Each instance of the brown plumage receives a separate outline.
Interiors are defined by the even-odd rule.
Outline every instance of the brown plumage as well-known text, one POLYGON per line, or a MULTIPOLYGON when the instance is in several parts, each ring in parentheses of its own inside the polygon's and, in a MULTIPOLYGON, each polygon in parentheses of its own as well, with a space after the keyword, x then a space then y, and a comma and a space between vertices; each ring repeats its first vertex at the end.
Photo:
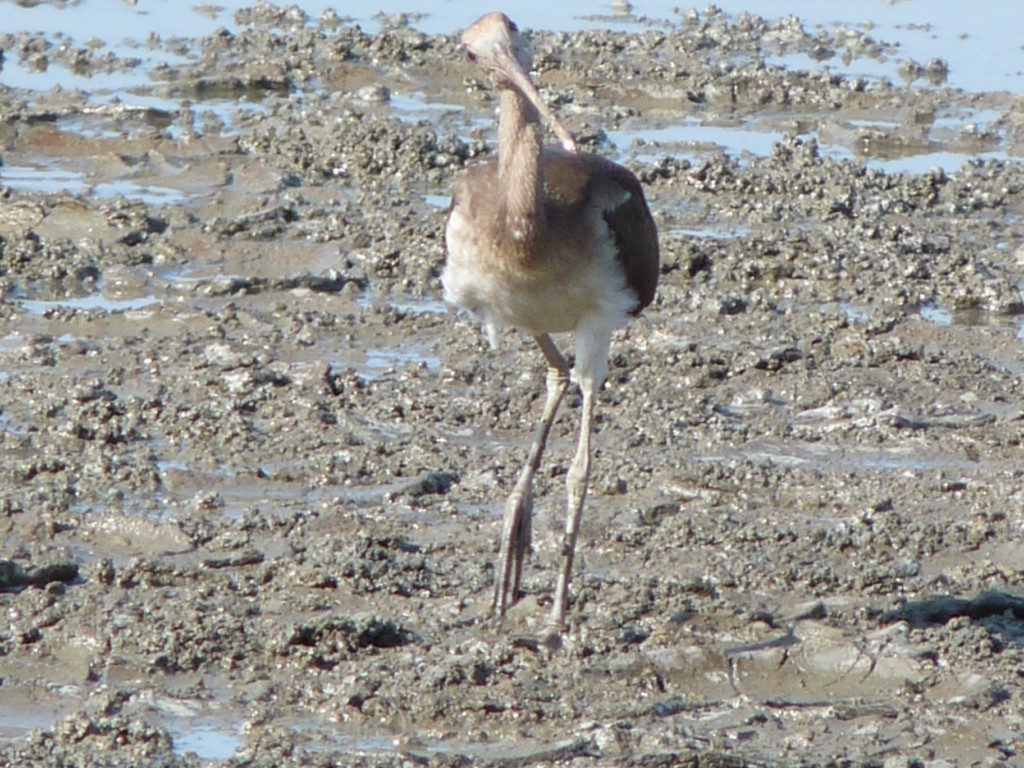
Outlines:
POLYGON ((606 375, 611 334, 653 301, 659 270, 659 250, 656 228, 637 178, 626 169, 600 156, 578 153, 572 136, 546 108, 528 74, 533 62, 529 44, 512 21, 502 13, 489 13, 469 27, 462 38, 470 58, 489 75, 501 94, 497 158, 465 170, 455 185, 446 233, 448 257, 442 279, 448 301, 475 314, 484 322, 493 345, 501 328, 514 327, 533 335, 548 363, 547 397, 542 418, 527 461, 506 504, 493 607, 499 617, 518 595, 523 559, 530 546, 532 519, 532 479, 539 466, 552 422, 569 383, 569 367, 548 334, 574 331, 576 339, 575 377, 582 388, 583 404, 579 444, 567 477, 568 513, 551 621, 556 631, 564 630, 569 587, 579 523, 590 473, 594 398, 606 375), (561 140, 562 148, 542 147, 542 115, 561 140))

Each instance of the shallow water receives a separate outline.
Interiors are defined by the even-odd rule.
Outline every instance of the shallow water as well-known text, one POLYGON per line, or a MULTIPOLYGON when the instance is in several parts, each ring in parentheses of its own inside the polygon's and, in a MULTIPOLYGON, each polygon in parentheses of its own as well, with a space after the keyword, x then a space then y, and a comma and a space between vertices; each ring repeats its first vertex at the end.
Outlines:
MULTIPOLYGON (((1024 90, 1024 53, 1014 32, 1015 0, 986 3, 986 14, 963 14, 961 4, 949 2, 858 0, 833 7, 807 0, 795 2, 718 3, 727 13, 754 12, 770 20, 795 14, 807 28, 866 27, 875 39, 896 46, 884 60, 858 57, 845 64, 836 57, 818 63, 799 53, 770 56, 767 63, 791 68, 824 69, 846 75, 899 80, 898 63, 909 57, 922 64, 937 57, 949 62, 948 85, 973 91, 1024 90)), ((241 0, 183 13, 167 0, 129 8, 119 0, 90 0, 66 7, 43 3, 28 7, 3 1, 6 28, 63 35, 73 47, 97 39, 101 48, 142 62, 131 70, 78 75, 56 62, 41 71, 11 55, 0 72, 0 83, 29 91, 47 91, 55 87, 83 89, 91 104, 105 104, 115 100, 174 113, 182 102, 153 94, 152 70, 156 65, 181 66, 195 54, 177 53, 174 37, 199 37, 224 26, 234 28, 234 12, 248 4, 241 0)), ((635 139, 719 148, 730 154, 764 156, 785 133, 761 118, 752 118, 730 127, 689 120, 683 124, 609 132, 609 139, 625 153, 635 139)), ((55 158, 33 162, 30 156, 25 163, 0 166, 0 182, 13 188, 117 196, 158 204, 178 202, 184 192, 154 184, 140 184, 129 179, 92 182, 80 170, 62 167, 55 158)), ((633 4, 633 17, 612 14, 612 6, 524 3, 516 7, 523 26, 559 30, 608 27, 631 30, 683 22, 675 4, 664 1, 633 4)), ((346 17, 372 31, 383 22, 379 14, 408 13, 410 25, 431 33, 453 32, 471 20, 463 10, 449 3, 406 3, 391 1, 346 5, 346 17)), ((897 157, 863 156, 869 166, 892 172, 924 173, 939 165, 951 172, 971 158, 1006 159, 1005 150, 976 153, 937 147, 924 151, 901 152, 897 157)), ((432 101, 422 91, 393 92, 389 109, 412 120, 433 120, 464 108, 432 101)), ((197 122, 211 117, 220 123, 223 135, 231 135, 237 109, 259 111, 260 105, 213 97, 194 104, 197 122)), ((948 116, 939 121, 952 131, 974 124, 983 127, 1000 113, 991 111, 948 116)), ((843 137, 835 144, 813 132, 829 156, 854 158, 861 153, 843 137)), ((297 4, 313 20, 332 4, 309 1, 297 4)), ((64 129, 87 137, 94 129, 69 125, 64 129)), ((168 134, 177 138, 183 129, 172 123, 168 134)))
MULTIPOLYGON (((1019 38, 1019 5, 1013 0, 988 0, 982 13, 965 13, 963 4, 954 0, 907 0, 899 3, 882 0, 845 0, 840 4, 825 4, 811 0, 723 0, 715 5, 731 14, 750 12, 772 19, 798 16, 808 28, 837 26, 870 27, 874 38, 898 45, 898 52, 887 62, 858 61, 851 65, 827 62, 837 72, 898 79, 896 64, 901 58, 912 58, 923 64, 936 56, 950 62, 949 84, 972 91, 1024 91, 1024 57, 1019 38)), ((2 0, 6 29, 66 34, 79 45, 95 37, 120 51, 147 60, 180 64, 188 59, 182 56, 171 58, 146 42, 151 33, 163 38, 204 36, 221 26, 231 27, 234 11, 250 5, 242 0, 231 0, 199 13, 193 6, 185 13, 172 0, 159 0, 128 8, 121 0, 90 0, 61 8, 43 2, 28 8, 12 0, 2 0)), ((647 24, 680 23, 679 9, 704 6, 688 6, 665 0, 649 0, 631 3, 633 18, 615 14, 612 3, 548 3, 528 0, 516 3, 515 13, 525 27, 556 30, 611 27, 636 31, 647 24)), ((372 32, 382 22, 379 15, 409 14, 410 25, 429 33, 448 33, 465 26, 475 14, 454 3, 398 0, 347 3, 342 14, 372 32)), ((9 62, 0 76, 0 82, 19 87, 46 89, 57 83, 96 88, 96 82, 67 80, 68 74, 28 73, 9 62)), ((315 0, 302 0, 295 4, 313 19, 337 4, 315 0)), ((110 79, 105 86, 115 92, 145 81, 129 77, 125 80, 110 79)), ((779 59, 782 64, 812 68, 818 65, 810 59, 779 59)))
POLYGON ((217 761, 227 761, 233 756, 244 742, 244 738, 239 732, 238 727, 217 721, 170 724, 169 731, 174 735, 175 751, 179 754, 193 753, 204 760, 217 761))

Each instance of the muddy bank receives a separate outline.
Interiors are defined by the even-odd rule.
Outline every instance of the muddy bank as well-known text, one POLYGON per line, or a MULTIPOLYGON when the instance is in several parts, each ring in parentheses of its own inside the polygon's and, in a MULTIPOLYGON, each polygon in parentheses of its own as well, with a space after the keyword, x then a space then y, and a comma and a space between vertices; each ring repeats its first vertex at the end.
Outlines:
MULTIPOLYGON (((851 765, 1013 765, 1023 750, 1024 658, 1021 339, 1024 183, 1019 96, 963 93, 943 87, 940 62, 909 64, 902 83, 770 67, 767 52, 805 50, 825 61, 896 53, 860 29, 806 32, 797 22, 698 13, 640 32, 534 33, 543 94, 591 150, 612 154, 642 177, 662 235, 663 269, 656 304, 617 338, 597 417, 596 454, 565 648, 553 653, 532 641, 551 601, 564 488, 580 403, 569 397, 535 491, 540 528, 524 582, 527 595, 501 628, 487 620, 500 507, 513 482, 542 402, 543 366, 531 343, 511 333, 492 351, 476 324, 439 303, 446 193, 457 171, 491 151, 494 97, 456 51, 456 36, 429 36, 395 22, 372 36, 344 22, 259 6, 210 38, 152 42, 198 55, 176 67, 154 69, 144 95, 165 99, 166 107, 97 104, 81 91, 0 93, 0 153, 5 169, 58 167, 82 186, 69 192, 0 188, 0 761, 16 765, 851 765), (689 123, 727 132, 739 126, 781 135, 765 154, 731 152, 663 130, 689 123), (877 161, 935 151, 1004 156, 915 174, 884 171, 877 161)), ((98 78, 138 63, 64 48, 39 35, 0 37, 6 60, 78 68, 98 78)))

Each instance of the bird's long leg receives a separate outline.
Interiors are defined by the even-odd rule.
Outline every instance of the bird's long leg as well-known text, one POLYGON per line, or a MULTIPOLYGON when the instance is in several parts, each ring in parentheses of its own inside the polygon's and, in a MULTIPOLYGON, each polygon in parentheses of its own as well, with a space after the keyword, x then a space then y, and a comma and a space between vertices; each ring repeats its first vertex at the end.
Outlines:
POLYGON ((587 492, 591 467, 591 438, 593 425, 595 393, 597 387, 593 380, 583 379, 581 383, 583 399, 580 431, 577 449, 566 479, 568 495, 567 514, 557 583, 551 617, 551 628, 553 632, 563 632, 565 625, 569 587, 582 511, 587 492))
POLYGON ((527 460, 521 471, 516 484, 506 503, 500 544, 496 583, 492 609, 495 615, 502 616, 508 606, 518 595, 524 557, 529 548, 532 532, 532 488, 533 478, 540 464, 552 424, 569 382, 569 365, 546 333, 535 337, 548 364, 546 381, 547 395, 541 420, 536 432, 527 460))
POLYGON ((558 577, 550 621, 552 633, 560 633, 565 629, 569 589, 582 511, 588 488, 591 465, 591 442, 593 429, 596 395, 606 376, 612 328, 598 322, 588 327, 583 325, 578 327, 576 333, 576 375, 582 391, 582 412, 577 450, 566 478, 567 492, 567 514, 558 577))

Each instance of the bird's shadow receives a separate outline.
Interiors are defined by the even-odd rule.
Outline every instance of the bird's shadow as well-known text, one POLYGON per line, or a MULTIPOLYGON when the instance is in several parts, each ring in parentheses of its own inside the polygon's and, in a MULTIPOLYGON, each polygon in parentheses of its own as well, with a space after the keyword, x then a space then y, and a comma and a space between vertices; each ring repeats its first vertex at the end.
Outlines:
POLYGON ((973 598, 965 598, 948 595, 940 595, 917 601, 910 601, 884 615, 887 622, 905 621, 912 629, 945 624, 955 618, 963 616, 982 626, 991 634, 997 637, 1006 645, 1024 646, 1024 597, 1000 591, 987 591, 973 598))

